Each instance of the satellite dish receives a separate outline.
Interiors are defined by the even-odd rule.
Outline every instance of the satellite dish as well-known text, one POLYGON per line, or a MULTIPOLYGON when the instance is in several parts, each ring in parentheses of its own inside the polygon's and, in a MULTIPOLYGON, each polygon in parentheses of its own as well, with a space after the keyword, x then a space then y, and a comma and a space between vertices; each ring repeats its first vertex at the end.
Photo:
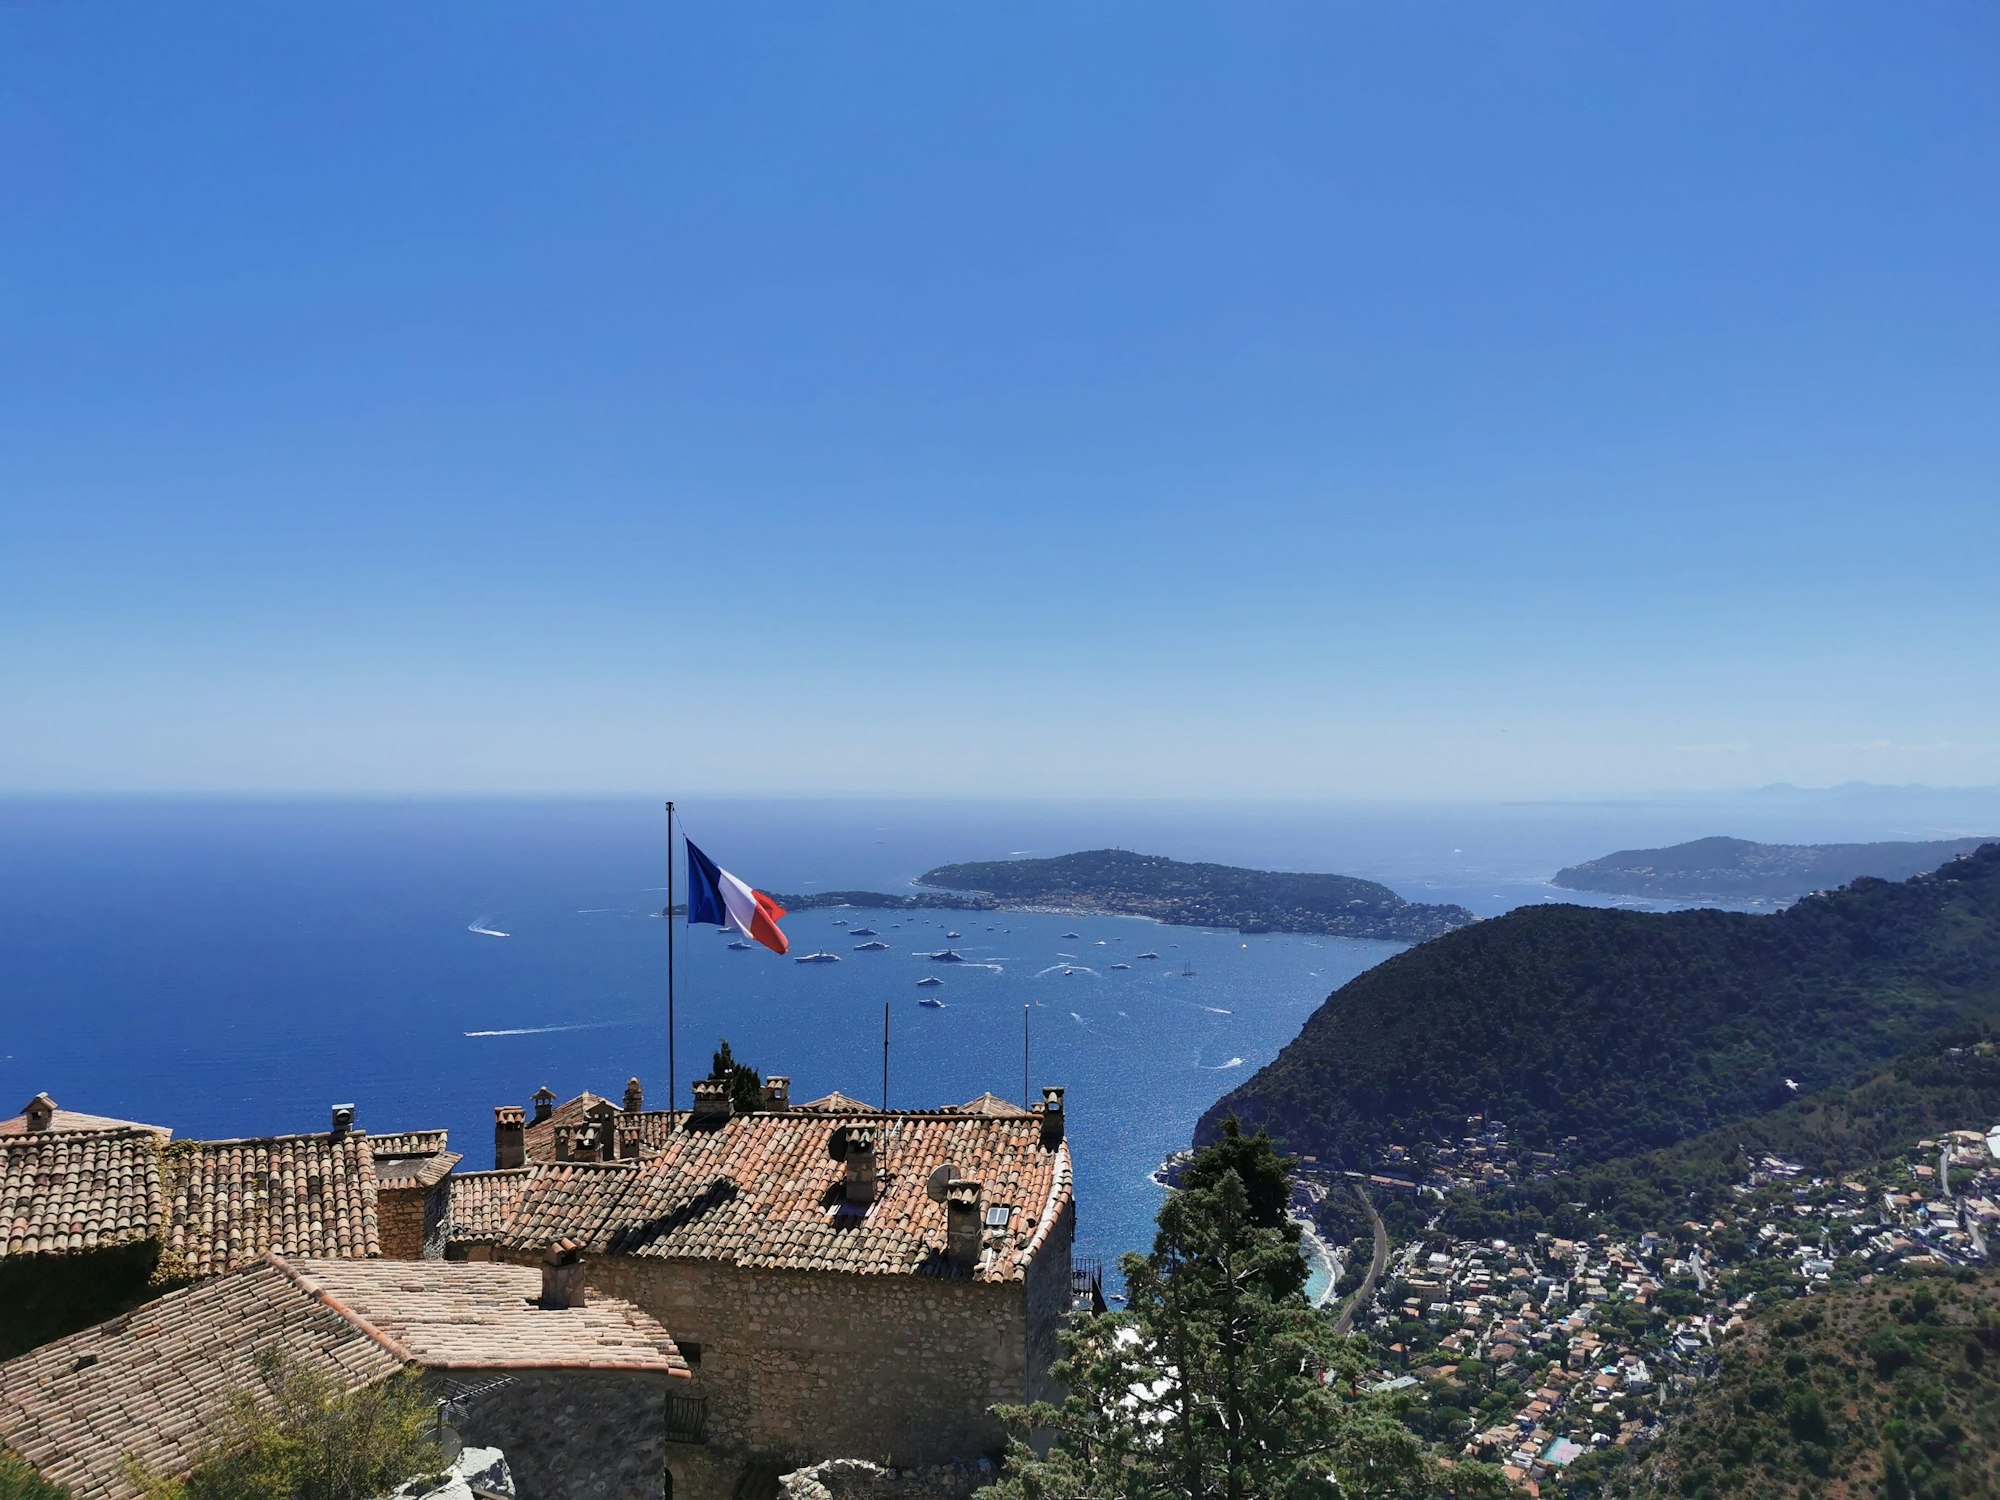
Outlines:
POLYGON ((950 1182, 959 1177, 958 1169, 953 1164, 943 1164, 934 1169, 926 1179, 925 1190, 928 1197, 935 1202, 945 1202, 950 1182))

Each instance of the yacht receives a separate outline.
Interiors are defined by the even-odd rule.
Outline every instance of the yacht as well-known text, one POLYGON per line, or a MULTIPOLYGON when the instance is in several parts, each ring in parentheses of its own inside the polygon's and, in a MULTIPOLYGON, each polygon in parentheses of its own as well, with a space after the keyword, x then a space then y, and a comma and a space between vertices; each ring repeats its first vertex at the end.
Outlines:
POLYGON ((1108 966, 1112 970, 1129 970, 1132 966, 1128 963, 1120 962, 1108 966))
POLYGON ((1143 960, 1157 960, 1159 957, 1159 953, 1148 951, 1136 955, 1137 958, 1143 960))
POLYGON ((860 952, 877 951, 888 951, 891 945, 883 941, 875 940, 856 945, 854 951, 860 952))
POLYGON ((1067 932, 1061 935, 1063 939, 1077 939, 1080 935, 1074 932, 1067 932))
POLYGON ((800 956, 795 961, 802 964, 815 964, 836 963, 841 961, 839 955, 823 951, 800 956))
POLYGON ((931 953, 927 956, 933 961, 949 963, 961 963, 965 961, 963 956, 948 948, 931 953))
POLYGON ((739 939, 728 942, 727 947, 732 950, 747 951, 754 945, 739 939))
POLYGON ((841 926, 847 925, 847 919, 837 918, 832 920, 832 925, 841 926))
POLYGON ((939 1009, 944 1008, 944 1002, 933 997, 920 997, 918 1003, 921 1007, 939 1009))
POLYGON ((879 936, 875 929, 864 927, 856 927, 851 929, 850 935, 871 938, 879 936))

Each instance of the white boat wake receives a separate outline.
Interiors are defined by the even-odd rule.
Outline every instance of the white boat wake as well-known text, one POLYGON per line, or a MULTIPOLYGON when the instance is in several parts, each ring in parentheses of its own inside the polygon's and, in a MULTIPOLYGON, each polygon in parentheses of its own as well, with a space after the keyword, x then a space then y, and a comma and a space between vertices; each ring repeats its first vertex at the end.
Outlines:
POLYGON ((1201 1006, 1202 1009, 1211 1013, 1222 1015, 1233 1015, 1233 1011, 1229 1009, 1225 1008, 1210 1006, 1201 1006))
POLYGON ((1236 1056, 1219 1065, 1200 1065, 1206 1069, 1214 1071, 1222 1071, 1234 1069, 1244 1065, 1244 1059, 1240 1056, 1236 1056))
POLYGON ((633 1023, 610 1021, 513 1028, 473 1030, 462 1033, 466 1038, 482 1038, 553 1034, 614 1027, 633 1023))
POLYGON ((468 926, 467 930, 473 933, 499 938, 506 938, 512 935, 507 932, 495 929, 485 924, 493 920, 493 916, 483 916, 474 919, 468 926))

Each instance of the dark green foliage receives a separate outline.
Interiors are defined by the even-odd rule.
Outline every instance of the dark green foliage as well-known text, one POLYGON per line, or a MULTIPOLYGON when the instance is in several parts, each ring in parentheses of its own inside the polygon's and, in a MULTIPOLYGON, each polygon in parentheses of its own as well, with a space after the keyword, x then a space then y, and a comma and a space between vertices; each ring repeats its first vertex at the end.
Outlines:
POLYGON ((1679 900, 1793 900, 1813 890, 1828 890, 1865 877, 1897 881, 1936 868, 1945 861, 1978 848, 1983 841, 1978 838, 1916 842, 1810 845, 1763 844, 1736 838, 1710 837, 1663 848, 1620 851, 1558 872, 1551 883, 1569 889, 1679 900))
POLYGON ((1860 1084, 1838 1084, 1766 1114, 1732 1124, 1671 1148, 1591 1167, 1475 1200, 1454 1198, 1446 1222, 1453 1232, 1470 1237, 1521 1237, 1543 1228, 1559 1234, 1582 1234, 1585 1218, 1567 1206, 1579 1203, 1632 1229, 1663 1228, 1688 1218, 1710 1219, 1730 1202, 1730 1185, 1743 1179, 1750 1159, 1767 1152, 1802 1163, 1811 1175, 1832 1178, 1872 1166, 1917 1140, 1977 1120, 2000 1119, 2000 1045, 1991 1026, 1981 1022, 1952 1030, 1919 1046, 1860 1084))
POLYGON ((935 868, 918 878, 921 885, 987 893, 1006 905, 1072 906, 1150 916, 1172 923, 1420 940, 1474 921, 1464 907, 1410 903, 1380 883, 1340 875, 1271 872, 1204 863, 1188 863, 1108 848, 1051 858, 962 863, 935 868))
POLYGON ((1236 1161, 1256 1179, 1267 1178, 1278 1159, 1261 1137, 1237 1137, 1197 1155, 1183 1178, 1195 1184, 1174 1193, 1163 1207, 1152 1253, 1124 1258, 1128 1310, 1080 1320, 1063 1332, 1065 1355, 1056 1372, 1069 1393, 1063 1403, 1000 1411, 1017 1433, 1002 1480, 981 1493, 987 1500, 1289 1500, 1495 1494, 1491 1473, 1469 1465, 1441 1476, 1387 1398, 1359 1390, 1370 1358, 1362 1341, 1340 1337, 1302 1295, 1306 1269, 1295 1236, 1259 1223, 1236 1161), (1044 1458, 1026 1443, 1031 1431, 1054 1439, 1044 1458))
POLYGON ((1912 1289, 1898 1280, 1842 1289, 1814 1298, 1810 1309, 1782 1306, 1757 1317, 1745 1333, 1724 1345, 1720 1370, 1657 1442, 1621 1467, 1580 1463, 1575 1472, 1579 1494, 1630 1497, 1703 1494, 1717 1500, 1749 1500, 1752 1496, 1838 1493, 1932 1500, 2000 1494, 2000 1374, 1985 1355, 2000 1349, 2000 1278, 1989 1273, 1958 1280, 1935 1279, 1912 1289))
POLYGON ((1288 1227, 1287 1210, 1291 1196, 1290 1171, 1297 1165, 1296 1160, 1278 1155, 1264 1131, 1246 1137, 1235 1118, 1224 1120, 1219 1138, 1188 1161, 1179 1174, 1178 1186, 1191 1192, 1215 1188, 1224 1175, 1232 1173, 1240 1179, 1247 1197, 1250 1222, 1259 1229, 1282 1229, 1288 1227))
POLYGON ((415 1477, 437 1473, 445 1466, 435 1440, 436 1410, 415 1375, 398 1375, 387 1382, 351 1393, 324 1373, 268 1353, 259 1359, 260 1383, 255 1389, 232 1393, 226 1418, 213 1434, 195 1471, 185 1479, 134 1473, 148 1500, 371 1500, 415 1477))
POLYGON ((70 1492, 45 1480, 18 1457, 0 1448, 0 1500, 70 1500, 70 1492))
POLYGON ((154 1281, 161 1246, 150 1240, 78 1254, 0 1257, 0 1359, 8 1358, 122 1313, 166 1289, 154 1281))
POLYGON ((718 1052, 712 1054, 712 1067, 708 1080, 728 1083, 733 1112, 741 1113, 755 1112, 763 1107, 761 1078, 758 1069, 736 1062, 727 1039, 721 1039, 718 1052))
POLYGON ((1528 907, 1424 944, 1361 975, 1330 997, 1277 1059, 1208 1111, 1196 1138, 1211 1140, 1228 1114, 1267 1128, 1282 1147, 1346 1167, 1372 1163, 1381 1145, 1459 1136, 1470 1113, 1503 1120, 1518 1146, 1567 1148, 1573 1161, 1591 1165, 1654 1150, 1791 1104, 1790 1079, 1808 1093, 1842 1084, 1968 1019, 2000 1013, 2000 844, 1901 885, 1869 880, 1763 918, 1708 910, 1655 914, 1561 906, 1528 907))

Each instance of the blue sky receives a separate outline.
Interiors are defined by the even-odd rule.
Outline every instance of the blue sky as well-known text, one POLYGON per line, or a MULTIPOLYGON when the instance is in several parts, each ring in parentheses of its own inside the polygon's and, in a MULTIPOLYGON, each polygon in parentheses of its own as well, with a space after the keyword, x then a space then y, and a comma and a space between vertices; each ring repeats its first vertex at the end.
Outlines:
POLYGON ((2000 10, 1989 4, 1651 4, 533 5, 8 5, 0 24, 0 790, 604 791, 1503 798, 1848 779, 2000 782, 2000 10))

